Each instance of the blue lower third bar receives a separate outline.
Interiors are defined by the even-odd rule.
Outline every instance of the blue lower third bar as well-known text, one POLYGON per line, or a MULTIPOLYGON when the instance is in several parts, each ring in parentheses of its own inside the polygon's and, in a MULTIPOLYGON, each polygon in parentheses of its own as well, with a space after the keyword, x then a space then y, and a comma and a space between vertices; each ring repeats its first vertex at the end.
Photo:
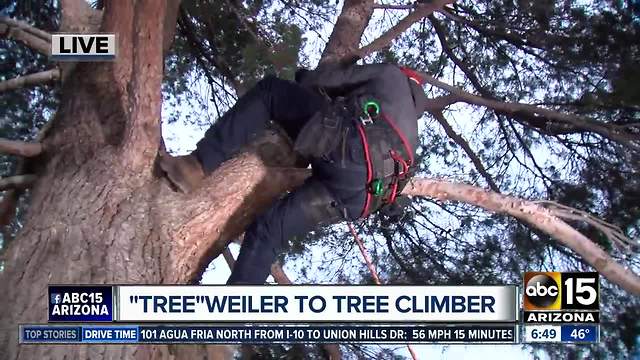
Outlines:
POLYGON ((138 326, 82 326, 82 343, 138 343, 138 326))
MULTIPOLYGON (((45 343, 102 343, 106 344, 119 343, 198 343, 221 344, 246 343, 332 343, 350 342, 380 344, 419 343, 517 343, 518 324, 461 324, 457 325, 425 324, 398 325, 394 324, 340 325, 327 324, 299 325, 276 324, 198 325, 153 324, 137 325, 129 324, 107 325, 20 325, 20 342, 28 344, 45 343)), ((586 342, 587 336, 592 332, 584 330, 576 333, 580 341, 586 342)))
POLYGON ((76 325, 58 325, 54 326, 46 325, 20 325, 20 343, 101 343, 138 343, 138 326, 124 326, 118 325, 106 326, 84 325, 80 326, 76 325))
POLYGON ((20 343, 68 343, 81 342, 81 326, 59 326, 37 325, 20 325, 20 343))
POLYGON ((598 342, 599 336, 599 325, 561 325, 561 342, 584 342, 593 343, 598 342))

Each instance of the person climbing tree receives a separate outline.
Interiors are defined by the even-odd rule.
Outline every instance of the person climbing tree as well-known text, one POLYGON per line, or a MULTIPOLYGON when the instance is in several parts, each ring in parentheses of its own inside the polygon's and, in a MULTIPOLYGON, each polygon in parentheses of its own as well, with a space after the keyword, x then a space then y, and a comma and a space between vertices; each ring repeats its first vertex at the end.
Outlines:
POLYGON ((236 104, 205 132, 204 138, 198 142, 196 150, 185 156, 162 156, 159 164, 174 185, 181 191, 188 193, 198 187, 202 179, 267 130, 270 119, 279 125, 294 142, 294 150, 311 164, 312 174, 304 184, 276 202, 256 219, 246 230, 239 256, 229 279, 228 284, 262 284, 268 277, 270 266, 292 237, 303 235, 319 226, 332 224, 344 220, 357 220, 379 210, 390 210, 397 206, 399 194, 410 177, 418 141, 417 121, 422 115, 426 101, 419 74, 410 69, 390 64, 324 66, 313 71, 299 69, 294 82, 268 75, 238 100, 236 104))

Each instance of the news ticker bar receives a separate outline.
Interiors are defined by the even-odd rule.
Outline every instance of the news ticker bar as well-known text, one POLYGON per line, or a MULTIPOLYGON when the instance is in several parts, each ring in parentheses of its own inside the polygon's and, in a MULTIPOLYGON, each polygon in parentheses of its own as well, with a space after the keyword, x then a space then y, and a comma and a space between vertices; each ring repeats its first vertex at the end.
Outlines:
POLYGON ((520 341, 518 324, 484 324, 430 325, 312 325, 274 325, 270 324, 234 325, 142 325, 138 324, 128 325, 19 325, 20 344, 83 344, 92 343, 111 344, 188 343, 225 344, 252 343, 348 343, 403 344, 409 343, 420 344, 440 343, 444 344, 469 343, 516 344, 520 341))
POLYGON ((600 331, 599 325, 572 325, 564 324, 562 325, 525 325, 523 342, 528 343, 550 342, 573 343, 599 343, 600 331))
POLYGON ((258 286, 178 285, 158 286, 152 285, 134 286, 88 285, 84 286, 64 285, 49 285, 49 322, 143 322, 172 323, 213 322, 217 323, 232 322, 242 323, 257 322, 305 323, 352 322, 403 322, 407 323, 426 322, 461 323, 478 322, 519 322, 519 304, 518 287, 514 285, 488 286, 393 286, 324 285, 258 286))

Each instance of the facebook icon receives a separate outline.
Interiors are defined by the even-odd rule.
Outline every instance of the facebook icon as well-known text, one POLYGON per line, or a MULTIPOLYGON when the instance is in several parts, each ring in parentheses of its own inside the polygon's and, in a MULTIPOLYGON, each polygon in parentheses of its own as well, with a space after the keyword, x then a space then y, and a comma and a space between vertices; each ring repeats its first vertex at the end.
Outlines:
POLYGON ((50 296, 50 300, 51 304, 57 305, 55 304, 61 304, 62 302, 62 298, 61 294, 57 293, 52 293, 50 296))

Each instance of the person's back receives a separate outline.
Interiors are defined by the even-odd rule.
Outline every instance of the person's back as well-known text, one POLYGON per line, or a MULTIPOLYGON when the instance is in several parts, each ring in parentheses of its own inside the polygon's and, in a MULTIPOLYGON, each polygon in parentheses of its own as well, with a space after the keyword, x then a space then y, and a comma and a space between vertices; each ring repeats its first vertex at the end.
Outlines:
MULTIPOLYGON (((345 203, 347 219, 356 219, 377 210, 386 203, 393 203, 404 183, 399 177, 408 178, 409 174, 394 174, 399 166, 409 167, 413 165, 418 140, 417 129, 417 120, 422 114, 425 97, 417 78, 418 74, 409 69, 390 64, 371 64, 371 65, 331 66, 311 72, 298 73, 297 80, 304 86, 317 89, 332 99, 334 108, 346 105, 348 110, 340 115, 344 117, 341 140, 333 151, 320 157, 318 153, 312 161, 314 174, 338 197, 351 199, 345 203), (367 113, 369 104, 374 105, 379 113, 373 118, 367 113), (373 185, 384 188, 381 193, 371 196, 373 185), (366 190, 365 196, 356 196, 361 193, 363 183, 366 190)), ((332 128, 323 129, 310 127, 312 135, 301 133, 302 141, 309 141, 311 148, 317 142, 322 144, 328 142, 323 137, 332 138, 338 136, 332 128)))
POLYGON ((407 138, 414 153, 418 143, 417 119, 422 116, 424 101, 424 94, 419 86, 411 84, 406 72, 396 65, 390 64, 370 64, 368 65, 353 65, 345 67, 329 67, 305 73, 299 77, 299 83, 304 86, 322 88, 332 99, 341 96, 351 99, 363 98, 361 99, 375 98, 380 102, 381 110, 393 119, 407 138))

